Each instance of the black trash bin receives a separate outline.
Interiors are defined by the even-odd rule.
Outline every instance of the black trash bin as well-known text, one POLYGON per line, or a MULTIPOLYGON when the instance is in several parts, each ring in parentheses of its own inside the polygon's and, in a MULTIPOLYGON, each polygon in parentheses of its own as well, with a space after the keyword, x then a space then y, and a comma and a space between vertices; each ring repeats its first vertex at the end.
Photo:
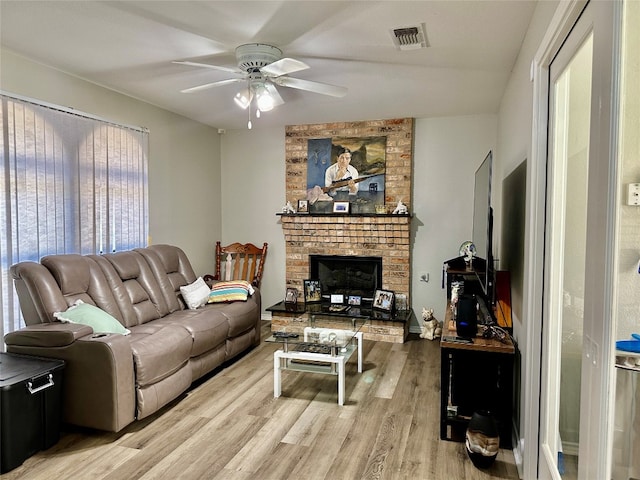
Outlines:
POLYGON ((49 448, 59 441, 62 411, 62 384, 64 364, 62 360, 4 353, 0 353, 0 473, 5 473, 21 465, 25 460, 38 451, 49 448))

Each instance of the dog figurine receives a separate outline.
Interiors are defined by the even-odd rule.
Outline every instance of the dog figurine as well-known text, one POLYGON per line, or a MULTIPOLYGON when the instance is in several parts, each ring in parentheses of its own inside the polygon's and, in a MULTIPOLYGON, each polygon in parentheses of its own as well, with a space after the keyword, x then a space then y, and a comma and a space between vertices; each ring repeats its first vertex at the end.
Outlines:
POLYGON ((433 315, 433 309, 427 309, 423 307, 422 314, 422 322, 420 338, 424 338, 429 340, 433 340, 440 337, 442 333, 442 329, 439 322, 435 318, 433 315))
POLYGON ((394 209, 392 213, 395 214, 406 214, 408 213, 408 209, 406 205, 402 203, 401 199, 400 202, 399 200, 395 209, 394 209))
POLYGON ((286 205, 282 207, 282 213, 289 214, 291 214, 296 213, 296 212, 290 201, 287 201, 286 205))

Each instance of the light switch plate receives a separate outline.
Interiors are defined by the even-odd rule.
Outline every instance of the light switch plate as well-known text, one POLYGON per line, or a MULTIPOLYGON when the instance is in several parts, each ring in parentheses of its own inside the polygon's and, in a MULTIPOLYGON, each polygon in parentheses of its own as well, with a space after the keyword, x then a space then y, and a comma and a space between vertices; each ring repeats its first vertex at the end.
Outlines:
POLYGON ((628 192, 627 205, 636 206, 640 206, 640 183, 630 183, 628 186, 628 192))

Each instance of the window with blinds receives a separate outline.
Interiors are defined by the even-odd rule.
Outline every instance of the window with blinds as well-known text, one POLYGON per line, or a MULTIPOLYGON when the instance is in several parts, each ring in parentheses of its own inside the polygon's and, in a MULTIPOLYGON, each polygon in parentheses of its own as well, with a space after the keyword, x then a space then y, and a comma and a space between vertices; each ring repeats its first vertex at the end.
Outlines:
POLYGON ((116 124, 53 106, 40 104, 1 94, 0 141, 3 174, 0 184, 0 234, 2 322, 2 335, 23 325, 10 271, 11 265, 26 260, 37 261, 45 255, 67 253, 88 254, 121 251, 146 245, 148 236, 148 133, 145 129, 116 124))

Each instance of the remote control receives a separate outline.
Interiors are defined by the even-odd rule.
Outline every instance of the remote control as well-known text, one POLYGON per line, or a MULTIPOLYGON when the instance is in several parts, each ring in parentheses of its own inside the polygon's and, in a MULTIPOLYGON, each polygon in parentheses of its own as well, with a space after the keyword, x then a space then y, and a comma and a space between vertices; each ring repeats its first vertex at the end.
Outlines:
POLYGON ((464 343, 466 344, 473 343, 473 340, 470 338, 455 336, 457 337, 451 336, 445 336, 443 339, 444 341, 454 343, 464 343))
POLYGON ((300 336, 299 335, 294 333, 280 332, 274 332, 273 335, 274 337, 279 338, 297 338, 300 336))

